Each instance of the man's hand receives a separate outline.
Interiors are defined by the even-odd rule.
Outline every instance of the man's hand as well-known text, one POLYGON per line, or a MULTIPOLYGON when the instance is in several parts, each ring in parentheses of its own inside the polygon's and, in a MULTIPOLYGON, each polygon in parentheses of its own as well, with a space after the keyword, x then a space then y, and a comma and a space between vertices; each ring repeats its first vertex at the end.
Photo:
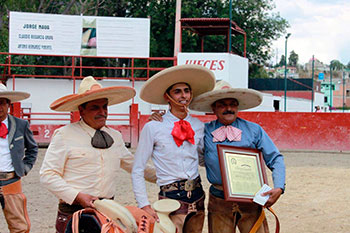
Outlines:
POLYGON ((158 222, 159 222, 159 219, 157 214, 154 209, 152 209, 150 205, 148 205, 141 208, 142 209, 148 213, 158 222))
POLYGON ((79 192, 75 199, 73 203, 75 204, 79 204, 83 207, 86 208, 86 207, 95 208, 95 206, 93 204, 94 201, 98 199, 98 197, 92 196, 88 194, 85 194, 81 192, 79 192))
POLYGON ((163 120, 162 116, 165 114, 161 114, 157 112, 153 112, 155 113, 152 113, 148 119, 150 121, 158 121, 162 122, 163 120))
POLYGON ((264 207, 271 207, 279 198, 282 193, 282 192, 281 188, 275 188, 267 192, 260 194, 263 196, 270 195, 269 199, 266 201, 268 202, 266 202, 264 207))

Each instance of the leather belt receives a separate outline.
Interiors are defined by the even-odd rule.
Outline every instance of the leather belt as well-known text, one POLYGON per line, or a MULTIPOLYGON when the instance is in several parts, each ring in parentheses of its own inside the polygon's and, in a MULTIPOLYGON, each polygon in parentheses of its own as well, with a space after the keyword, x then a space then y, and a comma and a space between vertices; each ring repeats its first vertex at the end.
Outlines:
POLYGON ((223 186, 221 185, 216 184, 212 184, 215 189, 223 191, 223 186))
POLYGON ((191 191, 195 190, 197 187, 201 187, 201 180, 199 175, 198 177, 193 180, 183 179, 185 180, 176 181, 170 184, 160 186, 161 191, 166 192, 168 192, 176 190, 184 190, 188 192, 191 191))
POLYGON ((16 176, 15 173, 16 172, 0 172, 0 180, 4 181, 14 178, 16 176))

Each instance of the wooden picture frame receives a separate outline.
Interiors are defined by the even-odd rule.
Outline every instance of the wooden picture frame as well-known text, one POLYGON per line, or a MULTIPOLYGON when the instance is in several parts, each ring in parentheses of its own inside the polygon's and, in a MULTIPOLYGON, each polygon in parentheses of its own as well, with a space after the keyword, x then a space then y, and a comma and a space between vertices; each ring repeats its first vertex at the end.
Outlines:
POLYGON ((264 161, 261 151, 254 149, 217 144, 217 148, 221 173, 223 188, 226 201, 245 202, 252 202, 255 195, 265 183, 267 185, 267 179, 264 161))

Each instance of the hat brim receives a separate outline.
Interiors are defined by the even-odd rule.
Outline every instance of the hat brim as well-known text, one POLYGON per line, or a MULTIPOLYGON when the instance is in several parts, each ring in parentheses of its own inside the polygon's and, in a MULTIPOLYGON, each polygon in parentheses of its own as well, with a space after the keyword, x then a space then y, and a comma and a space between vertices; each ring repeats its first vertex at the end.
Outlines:
POLYGON ((257 91, 252 89, 240 88, 229 88, 227 89, 217 90, 205 93, 195 98, 192 102, 189 107, 192 110, 203 112, 212 112, 212 104, 218 100, 223 99, 229 98, 233 98, 237 99, 239 103, 238 110, 244 110, 252 108, 258 106, 262 103, 263 97, 261 93, 257 91))
POLYGON ((164 94, 169 87, 177 83, 185 83, 189 84, 192 90, 193 98, 205 92, 211 91, 215 85, 215 77, 212 71, 204 67, 197 65, 179 65, 161 71, 156 74, 149 79, 142 87, 140 93, 140 98, 145 101, 153 104, 157 104, 164 105, 168 104, 164 98, 164 94))
POLYGON ((157 200, 157 201, 153 203, 152 208, 154 209, 158 212, 171 212, 175 211, 180 208, 181 205, 179 201, 172 199, 160 199, 162 200, 157 200))
POLYGON ((30 94, 26 92, 14 91, 3 91, 5 92, 0 92, 0 98, 5 98, 10 100, 12 102, 10 103, 18 102, 22 100, 26 99, 30 97, 30 94))
POLYGON ((84 103, 94 100, 106 98, 108 99, 108 106, 118 104, 126 101, 132 98, 137 94, 134 88, 122 86, 116 86, 112 87, 101 88, 96 90, 88 91, 82 94, 71 94, 60 98, 54 101, 50 106, 51 109, 57 111, 65 112, 69 111, 69 112, 78 110, 78 106, 84 103))

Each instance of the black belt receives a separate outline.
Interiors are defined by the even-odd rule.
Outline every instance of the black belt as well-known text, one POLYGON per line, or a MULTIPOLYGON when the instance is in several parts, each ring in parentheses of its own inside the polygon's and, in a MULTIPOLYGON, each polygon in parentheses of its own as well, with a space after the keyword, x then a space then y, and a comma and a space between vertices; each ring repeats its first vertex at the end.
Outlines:
POLYGON ((178 190, 193 191, 195 188, 200 187, 201 187, 201 180, 199 175, 198 177, 193 180, 183 179, 185 180, 176 181, 172 183, 166 185, 160 186, 161 191, 166 192, 175 191, 173 190, 178 190))

